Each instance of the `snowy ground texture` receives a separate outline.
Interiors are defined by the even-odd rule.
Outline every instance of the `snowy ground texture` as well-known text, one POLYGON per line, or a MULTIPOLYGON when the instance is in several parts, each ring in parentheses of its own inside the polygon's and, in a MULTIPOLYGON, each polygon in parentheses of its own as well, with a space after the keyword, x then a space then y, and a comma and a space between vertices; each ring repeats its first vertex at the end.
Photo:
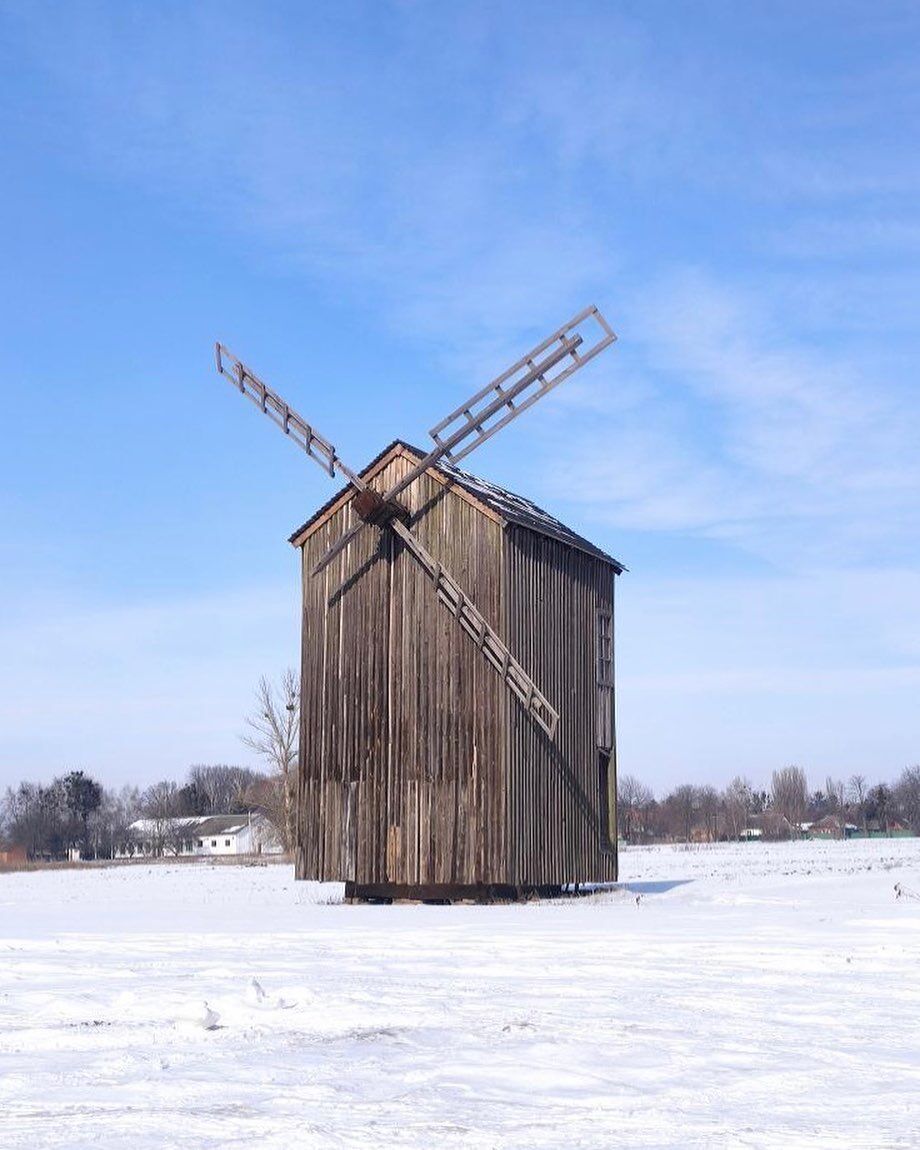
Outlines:
POLYGON ((568 902, 486 907, 323 905, 330 891, 294 882, 288 867, 144 866, 0 875, 0 1147, 260 1148, 407 1147, 920 1147, 920 897, 920 840, 634 849, 622 854, 624 888, 568 902))

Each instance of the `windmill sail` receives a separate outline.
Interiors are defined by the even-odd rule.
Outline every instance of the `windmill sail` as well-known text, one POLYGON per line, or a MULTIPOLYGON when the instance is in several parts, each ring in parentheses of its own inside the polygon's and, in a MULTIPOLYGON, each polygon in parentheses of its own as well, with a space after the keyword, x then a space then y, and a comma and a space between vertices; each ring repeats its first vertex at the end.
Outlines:
POLYGON ((614 341, 616 336, 597 308, 592 306, 578 314, 435 426, 430 433, 443 457, 455 464, 586 364, 614 341))
POLYGON ((465 457, 613 343, 617 336, 595 306, 580 312, 430 430, 436 447, 381 496, 340 459, 335 447, 223 345, 216 344, 217 370, 228 379, 329 475, 343 474, 358 494, 354 507, 362 518, 331 546, 312 570, 319 575, 369 522, 381 530, 392 529, 429 577, 438 598, 541 729, 552 738, 560 716, 459 585, 401 521, 402 510, 396 503, 397 496, 442 458, 454 463, 465 457))
POLYGON ((369 522, 374 522, 383 529, 392 528, 431 580, 440 603, 455 617, 463 630, 541 728, 553 738, 559 715, 494 630, 489 625, 457 582, 428 551, 397 516, 384 514, 392 496, 380 496, 370 488, 364 479, 343 462, 330 442, 321 436, 276 392, 272 390, 219 342, 216 346, 217 369, 330 475, 343 473, 358 493, 355 503, 366 497, 367 509, 364 517, 341 538, 330 560, 369 522))
POLYGON ((346 475, 351 482, 355 482, 355 476, 342 462, 332 444, 323 437, 280 396, 262 381, 219 341, 214 347, 217 371, 230 381, 265 414, 294 442, 329 475, 334 477, 337 471, 346 475))
MULTIPOLYGON (((394 500, 420 475, 444 458, 454 464, 474 450, 544 396, 579 370, 616 340, 616 335, 597 308, 591 305, 575 316, 435 426, 430 433, 436 444, 433 450, 382 496, 385 503, 394 500)), ((360 530, 360 524, 351 528, 327 550, 313 568, 313 575, 318 574, 347 546, 360 530)))

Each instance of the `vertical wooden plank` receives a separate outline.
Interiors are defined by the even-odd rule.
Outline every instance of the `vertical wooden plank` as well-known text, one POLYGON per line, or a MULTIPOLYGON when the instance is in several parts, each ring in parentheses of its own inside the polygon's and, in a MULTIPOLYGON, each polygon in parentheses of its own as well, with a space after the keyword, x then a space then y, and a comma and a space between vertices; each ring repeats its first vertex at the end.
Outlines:
POLYGON ((507 730, 509 812, 506 821, 513 841, 509 849, 510 866, 517 883, 555 883, 613 879, 616 874, 616 857, 601 852, 599 837, 599 794, 595 740, 594 613, 598 605, 612 606, 613 569, 607 563, 550 538, 537 536, 517 526, 506 532, 506 585, 509 601, 505 607, 508 641, 561 713, 555 744, 540 739, 513 703, 507 730))

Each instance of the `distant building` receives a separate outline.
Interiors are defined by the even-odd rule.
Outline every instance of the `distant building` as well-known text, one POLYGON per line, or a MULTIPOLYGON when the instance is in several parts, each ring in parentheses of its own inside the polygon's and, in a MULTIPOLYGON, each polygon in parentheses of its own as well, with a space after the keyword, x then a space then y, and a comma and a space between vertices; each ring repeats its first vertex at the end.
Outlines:
MULTIPOLYGON (((839 838, 850 837, 858 832, 858 827, 835 814, 829 814, 807 826, 807 834, 813 838, 839 838)), ((801 829, 806 830, 805 823, 801 829)))
POLYGON ((759 814, 751 816, 749 823, 740 833, 739 838, 743 841, 759 840, 768 841, 777 841, 784 840, 794 837, 798 832, 784 815, 774 810, 768 810, 759 814))
POLYGON ((261 813, 250 812, 233 815, 196 816, 162 819, 141 818, 130 825, 128 842, 125 848, 117 852, 116 857, 123 858, 278 855, 283 853, 283 847, 274 824, 261 813))
POLYGON ((869 837, 907 837, 911 835, 911 830, 907 824, 896 818, 889 818, 885 819, 871 819, 867 821, 866 830, 869 837))

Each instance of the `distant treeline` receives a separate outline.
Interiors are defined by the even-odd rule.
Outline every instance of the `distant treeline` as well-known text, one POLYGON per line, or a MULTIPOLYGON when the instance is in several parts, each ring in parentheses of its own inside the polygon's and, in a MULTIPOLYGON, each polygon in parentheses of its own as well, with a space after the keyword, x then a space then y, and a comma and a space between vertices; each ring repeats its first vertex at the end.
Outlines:
POLYGON ((129 826, 139 818, 166 820, 198 815, 233 814, 252 809, 264 810, 273 820, 280 803, 277 783, 269 776, 244 767, 220 764, 191 766, 183 784, 166 779, 142 790, 128 785, 117 790, 107 788, 81 769, 69 771, 46 784, 26 781, 7 789, 0 803, 0 849, 20 848, 30 859, 60 860, 78 852, 83 859, 107 859, 125 850, 130 843, 129 826))
POLYGON ((744 837, 787 838, 811 833, 834 837, 907 833, 920 834, 920 766, 907 767, 895 782, 869 786, 863 775, 855 774, 846 780, 827 777, 823 787, 811 791, 804 769, 793 765, 773 772, 770 789, 755 789, 748 780, 738 775, 723 791, 709 785, 681 784, 658 800, 651 789, 627 773, 618 779, 618 834, 627 843, 736 840, 744 837))
MULTIPOLYGON (((659 800, 648 786, 627 773, 618 779, 618 838, 628 843, 735 840, 754 835, 768 839, 792 838, 812 830, 832 837, 853 834, 920 834, 920 766, 907 767, 895 782, 869 786, 861 774, 845 780, 827 777, 823 787, 811 790, 803 768, 791 766, 773 772, 770 789, 757 789, 739 775, 722 791, 710 785, 681 784, 659 800)), ((45 784, 26 781, 7 789, 0 803, 0 849, 19 848, 31 859, 62 860, 77 852, 84 859, 110 859, 130 847, 129 826, 137 819, 179 820, 185 817, 259 810, 266 814, 286 840, 289 801, 281 772, 270 776, 244 767, 220 764, 192 766, 182 784, 166 779, 141 790, 133 786, 109 790, 81 769, 70 771, 45 784)))
POLYGON ((109 859, 132 849, 131 824, 142 817, 164 825, 194 816, 240 813, 249 810, 259 810, 273 823, 286 849, 291 849, 293 832, 293 796, 296 777, 300 687, 297 673, 288 668, 275 683, 263 675, 255 692, 254 709, 245 719, 246 732, 241 741, 265 763, 269 773, 227 764, 190 766, 184 783, 166 779, 142 790, 132 785, 116 790, 107 788, 83 770, 70 770, 46 784, 27 781, 7 790, 0 801, 0 851, 14 849, 31 859, 55 861, 75 856, 85 859, 109 859))

